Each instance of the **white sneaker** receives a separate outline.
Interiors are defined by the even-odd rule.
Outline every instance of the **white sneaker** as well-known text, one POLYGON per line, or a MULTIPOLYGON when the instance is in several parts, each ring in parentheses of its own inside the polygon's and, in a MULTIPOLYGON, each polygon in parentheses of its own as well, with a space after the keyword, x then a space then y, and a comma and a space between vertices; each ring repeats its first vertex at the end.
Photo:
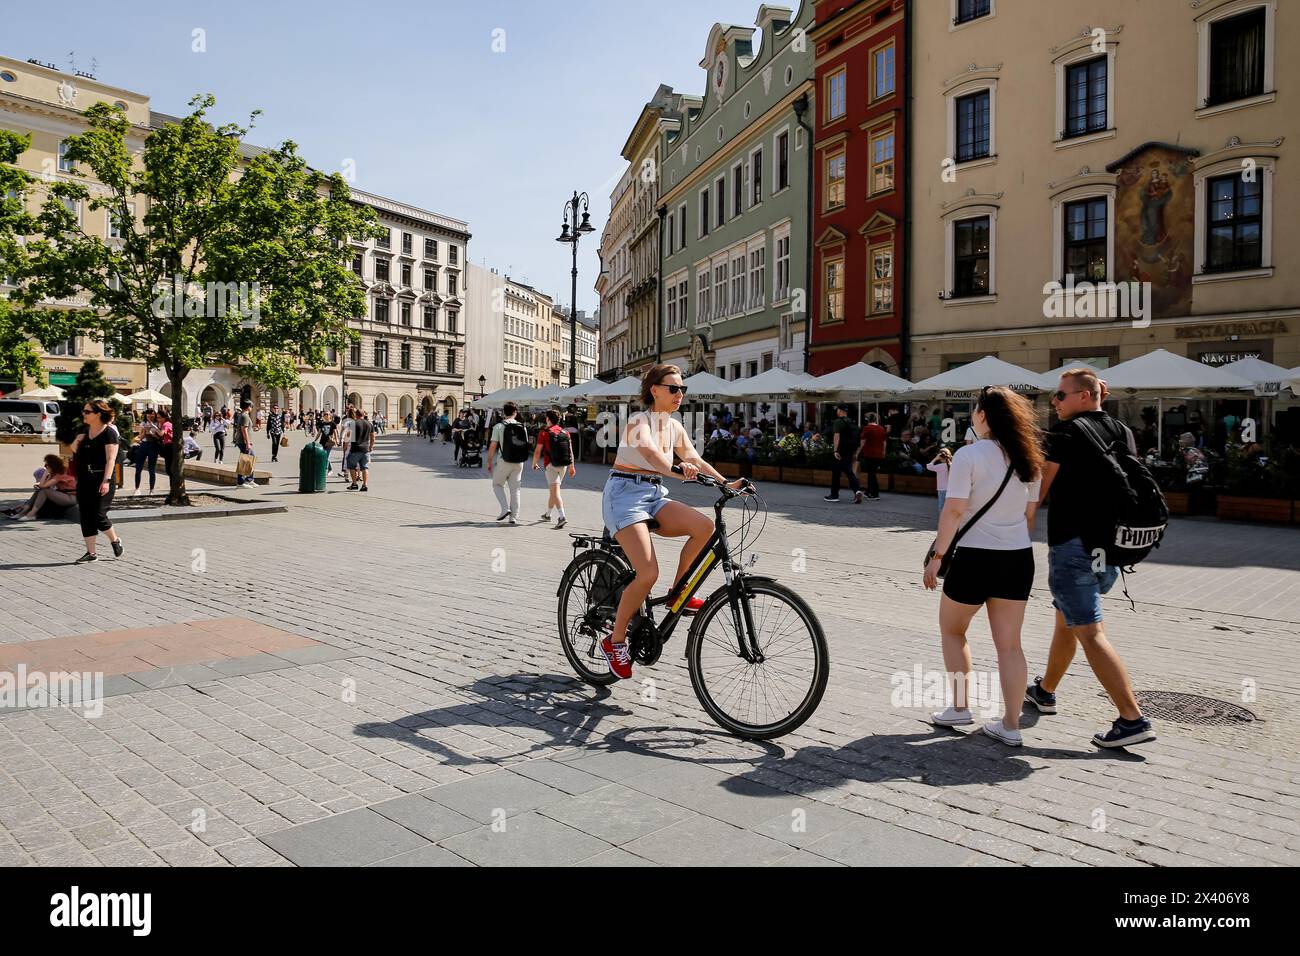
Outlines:
POLYGON ((1017 747, 1022 746, 1023 740, 1020 730, 1010 730, 1004 727, 1001 720, 986 724, 981 728, 985 734, 1008 746, 1017 747))
POLYGON ((974 720, 969 710, 959 710, 953 707, 949 707, 944 712, 932 714, 931 720, 934 725, 945 727, 950 727, 973 724, 974 720))
POLYGON ((512 512, 509 517, 508 523, 511 525, 517 525, 518 523, 514 514, 512 512))

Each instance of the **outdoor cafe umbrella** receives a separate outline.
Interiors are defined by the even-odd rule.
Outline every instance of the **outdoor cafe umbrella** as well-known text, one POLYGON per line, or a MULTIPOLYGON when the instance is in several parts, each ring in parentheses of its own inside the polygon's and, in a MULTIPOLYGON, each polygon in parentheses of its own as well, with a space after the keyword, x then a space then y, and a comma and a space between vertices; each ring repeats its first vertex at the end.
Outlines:
POLYGON ((974 393, 987 386, 1003 386, 1018 391, 1040 392, 1047 389, 1042 375, 991 356, 987 356, 976 361, 954 368, 913 384, 913 395, 920 398, 922 393, 927 393, 927 397, 953 397, 947 393, 974 393))
POLYGON ((151 388, 147 388, 128 395, 126 401, 132 405, 141 404, 160 405, 164 405, 168 406, 172 405, 172 400, 160 392, 151 388))
POLYGON ((615 402, 620 399, 628 400, 638 398, 641 390, 641 378, 637 376, 627 376, 617 381, 597 387, 588 392, 586 396, 605 402, 615 402))
POLYGON ((28 400, 51 400, 60 401, 65 399, 65 395, 64 391, 56 386, 46 386, 46 387, 27 392, 17 396, 21 399, 28 400))
POLYGON ((688 388, 688 398, 693 401, 718 401, 732 398, 731 383, 711 373, 701 371, 683 380, 683 384, 688 388))
POLYGON ((794 373, 778 368, 773 368, 758 375, 747 378, 727 382, 729 389, 729 398, 745 401, 766 398, 788 401, 794 400, 792 393, 793 389, 810 381, 812 377, 804 373, 794 373))
POLYGON ((1157 448, 1163 448, 1163 398, 1214 393, 1225 393, 1239 395, 1243 387, 1249 387, 1244 380, 1220 367, 1215 367, 1180 356, 1163 349, 1157 349, 1106 370, 1105 380, 1111 393, 1125 393, 1132 397, 1153 397, 1157 399, 1157 448))
POLYGON ((793 387, 793 391, 799 394, 807 394, 833 400, 869 399, 900 396, 911 391, 913 387, 910 382, 874 366, 859 362, 830 373, 809 379, 793 387))
POLYGON ((474 408, 482 410, 499 408, 507 401, 512 399, 516 393, 525 390, 518 387, 500 389, 474 400, 471 404, 474 408))

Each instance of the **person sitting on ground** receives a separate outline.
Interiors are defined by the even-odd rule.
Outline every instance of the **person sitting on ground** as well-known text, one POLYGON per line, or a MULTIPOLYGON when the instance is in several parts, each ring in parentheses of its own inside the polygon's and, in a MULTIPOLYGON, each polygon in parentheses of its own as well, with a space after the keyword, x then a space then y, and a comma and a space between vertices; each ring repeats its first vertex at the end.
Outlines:
POLYGON ((202 450, 196 440, 197 431, 193 428, 185 434, 183 440, 183 456, 185 460, 201 460, 202 450))
POLYGON ((49 454, 44 457, 44 469, 37 473, 42 475, 34 486, 34 492, 23 506, 5 512, 6 516, 14 520, 35 520, 47 503, 65 509, 75 504, 75 475, 69 472, 62 458, 54 454, 49 454))

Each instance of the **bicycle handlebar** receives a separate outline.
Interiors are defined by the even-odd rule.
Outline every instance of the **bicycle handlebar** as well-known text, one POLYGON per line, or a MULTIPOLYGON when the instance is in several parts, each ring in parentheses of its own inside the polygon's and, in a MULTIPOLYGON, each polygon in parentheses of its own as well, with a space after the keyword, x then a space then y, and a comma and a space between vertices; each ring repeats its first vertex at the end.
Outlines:
MULTIPOLYGON (((703 474, 697 474, 694 479, 687 479, 704 486, 715 488, 723 491, 724 495, 733 497, 748 493, 753 493, 755 489, 753 482, 748 479, 744 479, 746 485, 742 490, 738 491, 729 487, 726 483, 703 474)), ((681 464, 673 464, 671 470, 676 474, 684 474, 681 464)))

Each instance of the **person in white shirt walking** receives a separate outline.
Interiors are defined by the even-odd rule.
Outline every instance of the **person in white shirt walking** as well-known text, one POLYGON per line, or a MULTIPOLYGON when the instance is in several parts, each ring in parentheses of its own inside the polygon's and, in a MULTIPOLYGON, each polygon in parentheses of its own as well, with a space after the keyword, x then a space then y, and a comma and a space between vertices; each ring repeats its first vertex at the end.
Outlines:
POLYGON ((1028 670, 1021 644, 1021 632, 1034 575, 1034 558, 1030 538, 1045 459, 1033 407, 1025 398, 1004 387, 984 388, 971 418, 979 440, 958 450, 950 467, 946 497, 934 545, 925 563, 924 586, 935 590, 945 556, 954 548, 944 580, 939 617, 945 668, 953 688, 953 706, 931 718, 936 725, 950 727, 973 723, 968 695, 973 663, 966 637, 968 626, 982 606, 986 609, 998 660, 1004 708, 1003 719, 984 725, 983 732, 1008 746, 1021 746, 1020 717, 1028 670))
POLYGON ((502 509, 497 522, 508 518, 511 525, 517 525, 521 507, 521 484, 524 464, 528 459, 530 451, 527 429, 516 418, 518 407, 514 402, 507 402, 503 408, 504 418, 493 427, 487 453, 487 469, 492 478, 493 489, 502 509), (498 462, 494 461, 498 450, 502 459, 498 462), (507 486, 510 494, 507 499, 507 486))

